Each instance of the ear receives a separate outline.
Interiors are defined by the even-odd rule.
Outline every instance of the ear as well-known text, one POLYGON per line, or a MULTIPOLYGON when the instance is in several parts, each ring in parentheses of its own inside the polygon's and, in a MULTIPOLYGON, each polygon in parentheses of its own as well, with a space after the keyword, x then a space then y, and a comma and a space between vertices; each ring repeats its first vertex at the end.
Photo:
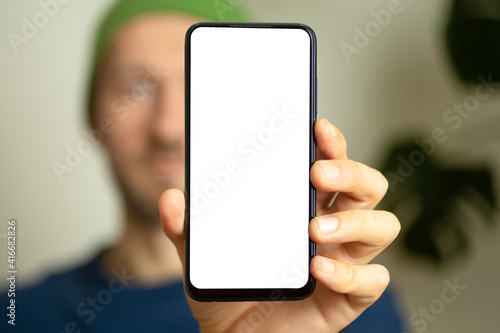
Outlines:
POLYGON ((94 73, 91 81, 92 83, 89 90, 87 104, 87 108, 86 121, 89 127, 89 129, 85 132, 85 136, 96 146, 102 143, 106 146, 105 142, 106 142, 105 138, 106 134, 110 133, 114 128, 111 120, 102 116, 102 111, 100 103, 99 103, 101 96, 100 92, 102 88, 98 68, 103 66, 99 66, 94 73))
POLYGON ((95 95, 93 91, 90 96, 90 100, 87 107, 87 111, 86 118, 87 128, 83 132, 84 136, 95 146, 99 145, 104 142, 105 131, 107 128, 103 127, 106 125, 99 115, 99 111, 95 102, 95 95))

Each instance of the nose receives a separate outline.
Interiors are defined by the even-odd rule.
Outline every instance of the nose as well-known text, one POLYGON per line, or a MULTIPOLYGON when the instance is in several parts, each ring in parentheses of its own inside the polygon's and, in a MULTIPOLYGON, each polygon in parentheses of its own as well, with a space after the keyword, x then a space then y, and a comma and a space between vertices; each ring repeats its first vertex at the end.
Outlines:
POLYGON ((166 143, 174 141, 178 141, 183 143, 184 137, 184 81, 182 73, 181 75, 169 75, 160 83, 157 89, 157 95, 154 107, 154 114, 151 118, 151 133, 154 139, 166 143))

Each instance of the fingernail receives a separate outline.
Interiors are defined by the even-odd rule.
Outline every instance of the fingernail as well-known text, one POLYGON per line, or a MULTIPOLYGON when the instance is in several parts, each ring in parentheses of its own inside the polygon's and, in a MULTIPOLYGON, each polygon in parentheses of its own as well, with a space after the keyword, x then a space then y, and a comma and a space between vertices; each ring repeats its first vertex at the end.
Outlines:
POLYGON ((335 266, 331 260, 325 259, 323 257, 322 261, 322 265, 321 268, 322 272, 327 273, 333 273, 335 269, 335 266))
POLYGON ((327 179, 328 180, 333 180, 337 178, 339 174, 339 168, 334 165, 323 162, 319 163, 322 167, 324 172, 327 179))
POLYGON ((320 230, 323 235, 327 235, 332 233, 337 230, 337 229, 339 225, 339 221, 337 218, 333 217, 322 217, 317 219, 319 227, 320 230))

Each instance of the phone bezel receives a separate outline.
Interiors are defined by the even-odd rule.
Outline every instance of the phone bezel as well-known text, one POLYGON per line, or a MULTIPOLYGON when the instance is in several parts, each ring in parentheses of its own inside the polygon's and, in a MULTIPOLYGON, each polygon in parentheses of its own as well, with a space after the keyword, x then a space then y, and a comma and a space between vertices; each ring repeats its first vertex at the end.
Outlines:
MULTIPOLYGON (((317 80, 316 71, 317 63, 316 37, 314 32, 309 26, 298 23, 265 23, 243 22, 199 22, 194 24, 187 30, 185 40, 185 195, 186 199, 185 218, 185 289, 188 295, 195 300, 204 302, 217 301, 279 301, 304 299, 311 295, 315 288, 315 280, 310 273, 307 283, 301 288, 234 289, 199 289, 192 285, 190 279, 190 260, 189 256, 190 242, 190 209, 190 138, 191 134, 190 127, 190 82, 191 68, 190 64, 191 46, 191 35, 197 28, 206 27, 241 28, 301 29, 307 32, 310 38, 310 102, 309 151, 309 168, 313 164, 316 158, 316 145, 314 135, 314 125, 317 114, 317 80)), ((313 186, 309 181, 309 214, 310 220, 316 216, 316 192, 313 186)), ((309 238, 309 264, 316 251, 315 243, 309 238)))

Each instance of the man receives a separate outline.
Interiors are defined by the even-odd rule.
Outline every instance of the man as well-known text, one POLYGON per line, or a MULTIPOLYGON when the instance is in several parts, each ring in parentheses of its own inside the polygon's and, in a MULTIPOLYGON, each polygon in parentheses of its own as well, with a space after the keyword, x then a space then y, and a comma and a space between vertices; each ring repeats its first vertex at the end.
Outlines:
MULTIPOLYGON (((207 332, 336 332, 346 327, 381 296, 389 282, 389 272, 381 265, 367 264, 393 241, 400 229, 398 220, 391 213, 373 210, 387 190, 387 181, 379 172, 347 158, 345 140, 341 133, 325 119, 318 120, 315 129, 319 158, 311 170, 311 180, 317 191, 317 217, 310 222, 309 235, 317 243, 318 255, 311 261, 311 271, 318 283, 312 296, 302 301, 269 303, 249 302, 219 303, 199 303, 185 297, 181 280, 184 242, 184 125, 184 39, 187 28, 195 22, 213 20, 239 21, 248 19, 239 6, 203 0, 121 0, 113 7, 104 20, 98 35, 89 107, 89 119, 95 135, 102 140, 124 200, 124 233, 117 244, 100 252, 91 262, 72 270, 51 276, 40 285, 18 292, 16 327, 19 331, 72 332, 191 332, 200 330, 207 332), (330 207, 335 192, 340 193, 330 207)), ((384 295, 367 313, 346 330, 355 332, 357 325, 369 325, 371 331, 400 332, 400 325, 388 296, 384 295)))

